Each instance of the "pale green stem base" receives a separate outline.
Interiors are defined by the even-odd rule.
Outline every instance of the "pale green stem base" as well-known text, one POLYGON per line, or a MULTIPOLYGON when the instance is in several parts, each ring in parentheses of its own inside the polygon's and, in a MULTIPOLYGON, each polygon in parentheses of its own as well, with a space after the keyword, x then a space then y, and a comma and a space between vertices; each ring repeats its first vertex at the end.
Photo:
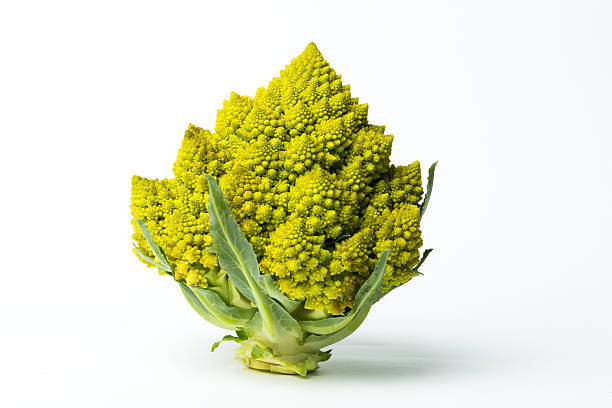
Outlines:
POLYGON ((279 374, 298 375, 298 373, 293 370, 278 364, 270 363, 256 359, 254 359, 247 357, 243 359, 238 356, 238 359, 242 360, 246 367, 256 370, 269 372, 279 374))
POLYGON ((319 350, 306 353, 305 352, 294 355, 274 355, 269 348, 262 348, 258 342, 247 340, 241 342, 241 347, 236 351, 237 359, 241 360, 247 367, 256 370, 280 374, 299 375, 304 376, 309 372, 316 370, 319 362, 325 361, 331 357, 331 351, 323 352, 319 350))

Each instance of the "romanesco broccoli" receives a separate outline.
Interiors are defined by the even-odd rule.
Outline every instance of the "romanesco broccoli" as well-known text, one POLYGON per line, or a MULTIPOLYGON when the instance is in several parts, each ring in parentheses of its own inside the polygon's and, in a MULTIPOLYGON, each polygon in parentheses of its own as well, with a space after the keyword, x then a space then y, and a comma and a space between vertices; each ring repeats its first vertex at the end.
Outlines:
MULTIPOLYGON (((173 168, 174 178, 161 180, 132 177, 132 211, 137 255, 146 265, 160 267, 160 273, 169 273, 179 282, 187 298, 203 317, 223 327, 237 330, 237 337, 228 336, 243 345, 239 354, 251 368, 304 374, 330 355, 312 348, 308 350, 269 334, 274 325, 266 321, 263 309, 281 304, 285 313, 300 321, 296 328, 284 328, 286 337, 297 336, 299 343, 319 337, 331 336, 333 331, 311 328, 313 321, 324 322, 337 316, 351 317, 353 326, 379 297, 417 275, 422 243, 420 221, 424 207, 420 165, 418 161, 405 166, 390 165, 393 136, 386 134, 384 126, 370 125, 367 120, 368 104, 361 105, 312 43, 264 88, 258 88, 254 98, 233 93, 218 112, 214 133, 189 124, 173 168), (237 221, 235 234, 246 237, 246 242, 224 247, 221 242, 231 242, 237 236, 226 236, 219 223, 237 221), (237 249, 241 252, 237 276, 221 253, 237 249), (216 307, 223 309, 237 321, 220 323, 216 307), (364 307, 357 307, 368 284, 374 288, 364 307), (252 246, 254 265, 248 265, 241 260, 252 246), (300 361, 298 369, 282 359, 288 356, 300 361), (255 279, 255 287, 249 279, 237 282, 244 275, 255 279), (263 325, 261 330, 256 329, 258 316, 263 325), (378 281, 372 282, 378 270, 378 281)), ((433 165, 429 177, 433 182, 433 165)))

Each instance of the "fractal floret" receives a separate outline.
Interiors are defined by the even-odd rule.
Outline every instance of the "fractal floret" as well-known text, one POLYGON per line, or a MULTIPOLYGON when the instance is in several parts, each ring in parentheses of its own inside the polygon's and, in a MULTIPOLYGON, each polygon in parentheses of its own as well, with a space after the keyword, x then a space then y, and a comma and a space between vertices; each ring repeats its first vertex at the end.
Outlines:
POLYGON ((385 133, 385 127, 368 123, 368 104, 361 104, 312 43, 265 87, 259 88, 253 98, 232 93, 218 112, 214 132, 189 125, 173 168, 174 178, 159 180, 133 176, 132 203, 134 251, 142 262, 174 277, 190 305, 207 321, 236 333, 222 338, 239 342, 238 356, 250 368, 280 373, 304 375, 330 356, 330 351, 321 350, 346 337, 361 324, 373 304, 393 289, 420 275, 419 268, 431 250, 420 253, 422 245, 420 222, 430 197, 435 164, 430 167, 426 195, 423 188, 419 161, 399 166, 390 164, 393 136, 385 133))

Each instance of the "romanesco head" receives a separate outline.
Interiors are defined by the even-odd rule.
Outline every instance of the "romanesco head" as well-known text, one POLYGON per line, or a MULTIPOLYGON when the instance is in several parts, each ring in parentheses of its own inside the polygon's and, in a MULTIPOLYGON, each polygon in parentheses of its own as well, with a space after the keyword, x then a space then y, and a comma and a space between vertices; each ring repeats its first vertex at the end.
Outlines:
MULTIPOLYGON (((283 292, 292 299, 305 299, 305 308, 339 314, 352 305, 356 291, 367 278, 382 251, 391 248, 383 285, 384 292, 413 278, 411 269, 417 264, 422 243, 419 223, 420 211, 418 204, 423 194, 419 161, 403 167, 389 164, 393 136, 384 133, 385 127, 367 124, 368 105, 351 96, 349 87, 324 59, 315 45, 312 43, 264 88, 259 88, 254 98, 233 93, 218 112, 214 134, 190 124, 186 132, 173 170, 175 178, 151 181, 134 175, 131 207, 134 218, 143 220, 175 269, 175 278, 192 286, 207 287, 207 277, 218 276, 219 267, 215 254, 206 249, 212 246, 207 209, 208 189, 204 173, 216 178, 241 228, 253 246, 259 260, 262 273, 272 275, 283 292)), ((149 247, 135 224, 134 238, 145 253, 149 247)))

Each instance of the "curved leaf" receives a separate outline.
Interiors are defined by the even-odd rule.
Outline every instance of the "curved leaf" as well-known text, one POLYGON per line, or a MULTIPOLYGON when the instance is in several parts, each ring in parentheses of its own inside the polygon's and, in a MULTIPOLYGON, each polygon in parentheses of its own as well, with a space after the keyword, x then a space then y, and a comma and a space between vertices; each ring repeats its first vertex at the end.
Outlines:
POLYGON ((233 330, 237 328, 245 326, 253 316, 256 311, 253 309, 243 309, 235 307, 227 306, 218 294, 207 289, 190 287, 182 283, 179 283, 180 287, 188 302, 203 318, 220 327, 233 330))
POLYGON ((155 256, 159 259, 161 265, 164 265, 161 269, 173 275, 173 271, 163 251, 159 246, 154 240, 148 228, 142 220, 136 219, 135 220, 141 231, 145 239, 146 240, 155 256))
POLYGON ((286 342, 292 338, 296 341, 301 341, 303 334, 301 327, 298 323, 280 304, 267 297, 269 303, 268 307, 273 325, 273 333, 269 333, 260 310, 255 313, 253 318, 243 327, 249 338, 254 337, 259 337, 263 334, 268 336, 273 343, 281 343, 286 342))
POLYGON ((318 320, 314 320, 310 321, 306 320, 298 321, 303 330, 315 334, 330 334, 338 331, 350 324, 353 319, 359 314, 362 309, 368 309, 374 302, 380 298, 382 290, 382 284, 386 267, 386 263, 391 249, 386 249, 381 255, 373 272, 356 294, 354 307, 346 316, 334 317, 318 320))
POLYGON ((259 283, 267 295, 278 301, 289 313, 293 313, 302 303, 301 301, 295 301, 290 299, 281 292, 277 284, 273 279, 271 275, 264 274, 260 276, 259 283))
POLYGON ((228 327, 227 325, 220 321, 206 309, 192 291, 186 285, 179 283, 182 292, 188 302, 192 307, 199 315, 210 323, 219 327, 232 330, 232 327, 228 327))
POLYGON ((420 220, 421 220, 425 212, 429 202, 431 195, 433 187, 435 169, 438 163, 436 160, 430 167, 428 173, 427 191, 420 209, 420 220))
POLYGON ((260 276, 258 262, 252 247, 242 232, 225 200, 218 184, 211 176, 206 174, 210 194, 209 201, 210 230, 213 240, 213 245, 222 268, 228 275, 231 281, 241 293, 256 305, 259 311, 255 316, 259 316, 264 330, 271 339, 280 339, 290 336, 301 337, 302 333, 299 325, 288 312, 265 293, 260 286, 260 276))
POLYGON ((233 285, 226 272, 221 269, 216 270, 211 270, 206 273, 207 289, 212 291, 218 294, 228 306, 233 306, 245 309, 254 309, 255 307, 250 300, 244 297, 233 285))
POLYGON ((208 207, 210 218, 210 230, 213 240, 214 249, 219 259, 221 266, 228 274, 233 282, 243 295, 256 304, 260 304, 261 291, 257 284, 259 277, 258 261, 251 245, 242 232, 226 202, 216 181, 211 176, 206 175, 210 194, 208 207))
POLYGON ((153 266, 157 267, 168 274, 172 275, 172 271, 168 269, 163 265, 157 262, 152 258, 143 254, 140 248, 135 245, 134 245, 133 249, 137 256, 143 260, 144 261, 152 265, 153 266))
POLYGON ((241 327, 247 324, 249 320, 253 317, 256 309, 245 309, 237 307, 228 306, 218 294, 210 290, 204 288, 188 287, 195 295, 202 304, 212 314, 218 319, 235 327, 241 327))
MULTIPOLYGON (((433 250, 432 248, 425 250, 420 261, 419 262, 415 267, 410 270, 414 272, 414 276, 424 275, 419 271, 420 266, 422 266, 422 265, 429 255, 433 250)), ((392 291, 398 288, 406 283, 412 279, 412 277, 405 282, 397 286, 392 286, 389 290, 384 293, 381 293, 379 297, 375 300, 375 304, 377 302, 387 295, 392 291)))
POLYGON ((244 340, 246 340, 246 337, 237 336, 229 335, 225 335, 221 340, 214 342, 211 348, 211 352, 214 352, 222 342, 229 341, 234 341, 238 343, 239 343, 244 340))
POLYGON ((316 350, 329 346, 342 340, 354 332, 366 318, 371 308, 371 305, 361 309, 347 325, 346 325, 340 330, 330 334, 320 335, 313 334, 307 337, 303 347, 306 352, 310 352, 316 350))
POLYGON ((419 269, 432 251, 433 251, 433 248, 430 248, 425 250, 419 263, 411 270, 416 273, 415 274, 419 275, 423 275, 419 270, 419 269))

